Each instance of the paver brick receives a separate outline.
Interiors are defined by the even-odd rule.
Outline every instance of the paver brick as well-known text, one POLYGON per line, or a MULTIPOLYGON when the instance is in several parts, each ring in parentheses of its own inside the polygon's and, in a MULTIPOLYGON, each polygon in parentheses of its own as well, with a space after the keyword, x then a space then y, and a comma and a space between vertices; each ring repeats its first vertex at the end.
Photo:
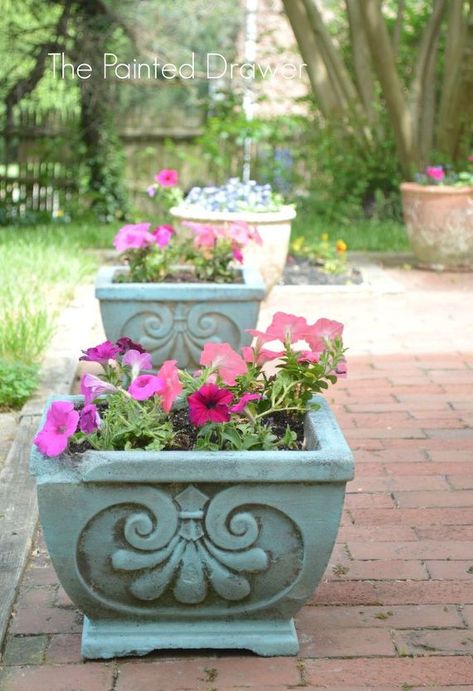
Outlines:
POLYGON ((363 526, 376 525, 380 526, 395 525, 407 525, 413 527, 421 526, 448 525, 467 525, 473 523, 473 507, 455 508, 413 508, 401 509, 394 507, 390 509, 362 509, 356 508, 350 510, 350 514, 355 525, 363 526))
POLYGON ((314 630, 321 630, 337 628, 375 628, 399 629, 464 627, 463 619, 456 606, 452 605, 412 605, 370 606, 337 606, 329 605, 304 607, 296 617, 296 627, 299 633, 307 633, 314 630))
POLYGON ((320 584, 310 604, 331 605, 376 605, 415 604, 452 604, 456 603, 473 604, 473 581, 445 581, 429 580, 427 581, 404 581, 400 584, 394 581, 381 581, 377 582, 359 581, 334 581, 324 582, 320 584))
POLYGON ((429 573, 432 579, 447 580, 473 580, 473 553, 471 559, 463 561, 455 560, 450 561, 444 560, 429 560, 425 562, 425 566, 429 573))
POLYGON ((394 542, 390 543, 382 542, 356 542, 352 541, 348 543, 349 552, 354 559, 412 559, 416 560, 423 559, 467 559, 473 555, 473 542, 448 540, 444 541, 428 540, 423 540, 419 542, 394 542))
POLYGON ((347 561, 341 564, 343 571, 337 570, 337 565, 334 561, 329 567, 328 572, 331 580, 407 580, 424 580, 428 579, 428 572, 426 568, 420 561, 408 560, 400 560, 382 561, 378 560, 360 561, 347 561))
POLYGON ((464 629, 444 629, 442 630, 423 630, 394 632, 394 640, 396 647, 401 655, 473 655, 473 637, 472 632, 464 629))
POLYGON ((6 639, 2 661, 5 666, 23 665, 33 665, 43 663, 45 649, 47 644, 47 635, 38 635, 36 636, 10 636, 6 639))
POLYGON ((332 688, 337 686, 358 685, 362 682, 365 687, 378 687, 384 684, 400 686, 404 685, 428 687, 436 687, 443 685, 472 683, 473 675, 473 659, 466 656, 457 656, 439 657, 400 658, 360 658, 349 660, 306 660, 305 665, 305 670, 308 683, 315 686, 332 688))
POLYGON ((375 628, 350 629, 350 628, 336 629, 332 628, 320 629, 316 628, 311 631, 307 631, 300 635, 300 653, 303 658, 317 657, 322 658, 341 657, 339 658, 382 656, 391 656, 397 654, 389 630, 382 630, 375 628))
POLYGON ((415 491, 409 492, 395 491, 395 496, 400 507, 411 507, 415 508, 430 507, 464 507, 471 508, 473 505, 473 490, 461 490, 451 491, 415 491))
POLYGON ((111 691, 113 679, 113 664, 95 663, 54 666, 53 665, 9 667, 4 672, 0 672, 0 691, 111 691))

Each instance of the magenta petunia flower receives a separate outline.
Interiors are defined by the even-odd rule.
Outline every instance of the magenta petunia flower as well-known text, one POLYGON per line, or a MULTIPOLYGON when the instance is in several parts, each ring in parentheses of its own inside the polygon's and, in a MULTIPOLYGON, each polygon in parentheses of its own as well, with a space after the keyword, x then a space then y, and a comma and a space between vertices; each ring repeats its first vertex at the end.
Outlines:
POLYGON ((234 385, 236 382, 236 377, 247 373, 247 365, 241 356, 227 343, 218 343, 206 342, 200 356, 200 364, 206 366, 214 367, 225 385, 234 385))
POLYGON ((287 340, 292 344, 300 340, 305 338, 305 334, 307 330, 307 322, 305 318, 296 316, 282 312, 278 312, 274 314, 271 323, 265 332, 252 329, 247 332, 259 338, 263 343, 275 340, 281 340, 284 344, 287 340))
POLYGON ((232 255, 234 259, 240 263, 243 263, 244 259, 242 252, 238 245, 233 245, 232 248, 232 255))
POLYGON ((428 166, 425 171, 428 177, 432 179, 437 182, 441 182, 444 178, 445 174, 444 170, 442 166, 428 166))
POLYGON ((307 327, 306 333, 303 336, 312 350, 322 352, 325 348, 326 342, 342 336, 344 325, 337 321, 324 318, 320 318, 312 325, 307 327))
POLYGON ((116 392, 117 388, 113 384, 104 381, 98 377, 92 374, 87 373, 82 376, 80 383, 80 389, 85 399, 85 404, 90 404, 99 396, 103 394, 116 392))
POLYGON ((102 366, 107 364, 109 360, 114 360, 116 356, 120 351, 120 348, 115 344, 110 341, 106 341, 96 346, 81 351, 85 354, 78 359, 81 360, 101 363, 102 366))
POLYGON ((93 404, 88 404, 83 407, 80 413, 80 421, 79 426, 81 431, 86 434, 91 434, 99 428, 101 424, 101 419, 99 415, 97 407, 93 404))
POLYGON ((176 360, 166 360, 159 370, 158 375, 163 382, 163 387, 159 394, 161 398, 161 402, 164 412, 169 413, 175 400, 182 391, 183 387, 179 378, 179 371, 176 366, 176 360))
POLYGON ((113 243, 118 252, 122 253, 132 249, 141 249, 155 244, 155 238, 149 231, 151 223, 141 223, 139 224, 128 224, 120 229, 114 239, 113 243))
POLYGON ((43 427, 34 439, 34 443, 42 453, 50 457, 57 456, 64 452, 67 446, 69 438, 76 432, 79 419, 79 414, 74 408, 72 402, 60 401, 54 401, 48 410, 45 423, 43 427))
POLYGON ((189 411, 189 418, 192 425, 201 426, 209 422, 221 423, 229 421, 230 417, 230 413, 229 406, 232 400, 232 393, 225 389, 220 388, 214 384, 210 383, 204 385, 198 390, 188 397, 189 411))
POLYGON ((132 349, 142 353, 146 352, 144 348, 140 344, 128 337, 121 337, 116 341, 116 345, 118 348, 120 354, 124 355, 128 350, 132 349))
POLYGON ((237 403, 230 408, 230 412, 234 413, 238 413, 242 412, 250 401, 255 400, 261 400, 261 394, 253 393, 245 393, 237 403))
POLYGON ((161 377, 154 375, 146 375, 141 375, 135 378, 129 387, 128 392, 134 399, 140 401, 147 400, 153 396, 162 392, 165 385, 163 380, 161 377))
POLYGON ((163 187, 175 187, 178 183, 178 172, 174 169, 163 169, 156 174, 154 178, 157 183, 163 187))
POLYGON ((157 245, 162 248, 168 245, 172 237, 175 232, 171 226, 165 224, 158 227, 152 231, 153 236, 155 237, 155 241, 157 245))
POLYGON ((141 370, 148 370, 152 369, 152 362, 151 355, 146 352, 141 352, 134 349, 130 349, 123 355, 122 364, 131 367, 131 379, 134 380, 139 374, 141 370))

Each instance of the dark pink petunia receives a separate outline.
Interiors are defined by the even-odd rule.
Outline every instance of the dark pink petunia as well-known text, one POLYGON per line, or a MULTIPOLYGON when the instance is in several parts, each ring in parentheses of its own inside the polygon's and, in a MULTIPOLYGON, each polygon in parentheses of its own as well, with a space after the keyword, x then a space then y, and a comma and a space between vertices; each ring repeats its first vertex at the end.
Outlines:
POLYGON ((120 351, 120 348, 114 343, 108 340, 100 344, 82 351, 85 354, 79 358, 80 360, 97 362, 103 365, 107 364, 109 360, 113 360, 120 351))
POLYGON ((79 414, 74 408, 72 402, 60 401, 54 401, 48 410, 45 423, 43 427, 34 439, 34 443, 42 453, 50 457, 57 456, 64 452, 67 446, 70 437, 76 432, 79 419, 79 414))
POLYGON ((155 181, 163 187, 175 187, 178 183, 178 172, 174 169, 163 169, 155 175, 155 181))
POLYGON ((118 252, 120 253, 135 249, 141 249, 155 244, 155 238, 149 231, 151 223, 141 223, 139 224, 128 224, 120 229, 114 239, 113 243, 118 252))
POLYGON ((134 341, 128 337, 121 337, 116 341, 116 345, 119 349, 119 353, 123 355, 129 350, 133 349, 141 353, 145 353, 146 351, 140 344, 134 341))
POLYGON ((209 383, 204 385, 198 390, 188 397, 189 411, 189 418, 191 423, 197 426, 202 426, 209 422, 221 423, 229 421, 230 417, 230 411, 229 406, 232 401, 232 393, 225 389, 219 388, 216 384, 209 383))
POLYGON ((176 233, 173 227, 165 224, 158 227, 152 231, 152 234, 155 238, 156 244, 161 248, 162 248, 168 245, 172 237, 176 233))
POLYGON ((425 171, 428 177, 437 182, 441 182, 445 176, 445 172, 442 166, 428 166, 425 171))

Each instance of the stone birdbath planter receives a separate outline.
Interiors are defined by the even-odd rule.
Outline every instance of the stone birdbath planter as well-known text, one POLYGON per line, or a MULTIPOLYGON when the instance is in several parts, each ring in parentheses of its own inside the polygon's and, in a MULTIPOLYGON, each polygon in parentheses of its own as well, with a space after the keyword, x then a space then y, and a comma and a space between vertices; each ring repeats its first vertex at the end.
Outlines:
POLYGON ((255 227, 262 240, 262 244, 248 246, 243 251, 245 264, 260 271, 268 290, 281 280, 288 255, 292 221, 296 216, 296 210, 291 206, 283 206, 277 211, 260 212, 240 211, 231 212, 227 211, 210 211, 189 206, 178 206, 170 209, 171 215, 180 222, 196 222, 220 227, 224 227, 236 222, 243 222, 255 227))
POLYGON ((81 652, 84 658, 109 658, 128 655, 143 655, 155 649, 195 648, 248 649, 265 656, 298 654, 298 643, 292 617, 312 595, 326 568, 336 537, 343 505, 346 482, 353 477, 353 457, 326 401, 319 399, 320 408, 305 417, 306 451, 225 451, 215 454, 207 451, 91 451, 51 460, 34 447, 31 457, 31 471, 36 478, 40 518, 51 559, 61 583, 73 602, 85 614, 81 652))
POLYGON ((118 282, 114 280, 118 274, 126 272, 123 266, 105 266, 100 268, 96 281, 95 294, 99 302, 104 330, 108 340, 115 341, 126 335, 139 342, 151 353, 154 367, 158 367, 167 359, 175 359, 180 368, 197 369, 198 357, 204 343, 208 341, 229 343, 236 349, 249 344, 253 338, 245 331, 256 326, 261 302, 265 295, 265 286, 257 270, 249 266, 241 269, 241 283, 226 284, 208 283, 146 283, 118 282))
POLYGON ((401 186, 403 209, 409 240, 413 251, 421 267, 439 270, 471 270, 473 266, 473 186, 423 185, 411 182, 404 182, 401 186))

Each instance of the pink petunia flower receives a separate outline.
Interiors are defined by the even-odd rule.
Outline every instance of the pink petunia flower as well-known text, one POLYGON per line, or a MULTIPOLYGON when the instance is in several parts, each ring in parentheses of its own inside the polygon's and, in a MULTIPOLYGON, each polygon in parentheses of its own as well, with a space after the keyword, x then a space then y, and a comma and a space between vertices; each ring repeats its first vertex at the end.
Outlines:
POLYGON ((50 457, 59 455, 65 451, 70 437, 76 432, 79 419, 79 413, 74 408, 72 402, 60 401, 54 401, 51 405, 47 412, 46 421, 43 427, 34 439, 34 443, 42 453, 50 457))
POLYGON ((242 357, 227 343, 217 343, 207 342, 204 346, 200 359, 200 364, 204 366, 209 366, 215 368, 223 383, 233 386, 236 382, 236 377, 241 375, 246 374, 248 368, 242 357))
POLYGON ((253 393, 244 393, 239 402, 231 407, 230 408, 230 412, 234 413, 238 413, 242 412, 250 401, 255 400, 261 400, 261 394, 253 393))
POLYGON ((140 344, 128 337, 120 337, 116 342, 116 346, 118 347, 120 355, 124 355, 128 350, 132 349, 142 353, 146 352, 144 348, 140 344))
POLYGON ((146 190, 149 197, 152 198, 156 195, 157 191, 157 189, 155 185, 154 184, 147 186, 147 190, 146 190))
POLYGON ((428 177, 429 177, 437 182, 439 182, 443 180, 445 176, 445 174, 444 170, 442 166, 428 166, 425 171, 428 177))
POLYGON ((347 363, 345 358, 343 358, 338 364, 335 370, 335 374, 340 378, 346 378, 347 376, 347 363))
POLYGON ((159 393, 161 398, 161 402, 164 412, 169 413, 175 400, 182 391, 183 387, 179 378, 179 371, 176 366, 176 360, 167 360, 162 365, 158 373, 159 378, 163 381, 163 388, 159 393))
POLYGON ((80 421, 79 426, 81 431, 86 434, 90 434, 99 429, 101 423, 101 419, 97 407, 93 404, 88 404, 83 407, 80 413, 80 421))
POLYGON ((154 236, 157 245, 162 248, 168 245, 172 237, 175 232, 171 226, 167 225, 161 225, 151 232, 154 236))
POLYGON ((261 366, 268 362, 281 357, 284 355, 284 351, 273 351, 261 347, 261 342, 258 343, 259 339, 254 347, 246 346, 242 347, 241 350, 243 358, 247 363, 252 363, 261 366))
POLYGON ((128 389, 129 394, 136 400, 140 401, 147 400, 156 394, 160 394, 164 389, 165 384, 162 378, 158 376, 145 374, 146 375, 141 375, 135 378, 128 389))
POLYGON ((108 340, 100 344, 82 351, 85 354, 79 358, 79 360, 97 362, 103 366, 107 364, 110 360, 114 360, 121 350, 117 345, 108 340))
POLYGON ((81 393, 84 395, 86 405, 91 403, 99 396, 108 393, 113 393, 117 391, 117 389, 113 384, 104 381, 98 377, 92 374, 86 373, 81 377, 80 386, 81 393))
POLYGON ((279 340, 284 343, 288 342, 292 344, 300 340, 305 338, 305 334, 307 330, 307 322, 305 318, 296 316, 282 312, 278 312, 274 314, 271 323, 265 332, 254 330, 246 330, 251 334, 258 337, 264 342, 269 342, 275 340, 279 340))
POLYGON ((201 426, 209 422, 221 423, 229 421, 230 417, 230 413, 229 406, 232 400, 232 393, 225 389, 220 388, 214 384, 210 383, 204 385, 198 390, 188 397, 189 411, 189 418, 191 423, 197 426, 201 426))
POLYGON ((174 169, 163 169, 156 174, 154 178, 157 183, 163 187, 175 187, 178 183, 178 172, 174 169))
POLYGON ((324 318, 319 318, 312 326, 308 326, 306 332, 303 337, 311 347, 312 351, 323 351, 325 348, 326 342, 342 336, 344 325, 337 321, 324 318))
POLYGON ((253 241, 262 246, 262 239, 256 227, 255 226, 251 226, 247 223, 242 221, 238 221, 231 224, 228 231, 230 237, 241 246, 246 246, 251 241, 253 241))
POLYGON ((238 245, 233 245, 232 248, 232 255, 234 259, 240 263, 243 263, 244 259, 242 252, 238 245))
POLYGON ((139 224, 128 224, 120 229, 114 239, 113 243, 118 252, 122 253, 132 249, 141 249, 153 245, 156 241, 154 236, 149 231, 151 223, 143 223, 139 224))
POLYGON ((184 222, 183 225, 191 230, 194 234, 194 238, 193 242, 195 247, 200 248, 213 248, 215 245, 217 240, 220 235, 220 230, 213 226, 191 222, 184 222))
POLYGON ((322 351, 317 351, 303 350, 298 353, 297 360, 299 362, 303 362, 316 363, 319 361, 320 357, 322 351))
POLYGON ((146 352, 140 352, 134 349, 129 349, 124 355, 122 359, 122 364, 131 367, 131 379, 134 380, 139 374, 141 370, 148 370, 152 369, 152 359, 150 354, 146 352))

